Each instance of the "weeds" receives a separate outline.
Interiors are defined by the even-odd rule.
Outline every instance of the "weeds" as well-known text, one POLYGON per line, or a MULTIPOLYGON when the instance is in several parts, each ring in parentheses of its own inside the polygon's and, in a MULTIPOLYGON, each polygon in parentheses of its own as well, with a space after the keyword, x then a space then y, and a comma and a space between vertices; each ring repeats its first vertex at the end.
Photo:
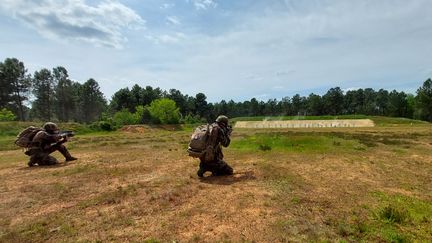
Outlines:
POLYGON ((271 146, 264 144, 259 144, 258 149, 262 151, 270 151, 272 149, 271 146))
POLYGON ((380 210, 379 215, 381 219, 388 221, 388 222, 401 224, 409 220, 409 214, 407 210, 403 208, 397 207, 393 205, 387 205, 387 206, 380 210))

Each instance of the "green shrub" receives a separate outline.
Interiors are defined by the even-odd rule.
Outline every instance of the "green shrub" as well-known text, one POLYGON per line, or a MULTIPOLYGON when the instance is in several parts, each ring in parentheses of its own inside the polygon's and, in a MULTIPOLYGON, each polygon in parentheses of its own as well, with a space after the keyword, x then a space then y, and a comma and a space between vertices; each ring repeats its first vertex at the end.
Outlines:
POLYGON ((114 114, 113 119, 114 123, 119 126, 126 125, 132 125, 137 123, 136 120, 136 116, 134 116, 134 114, 130 112, 126 109, 122 109, 124 110, 119 111, 114 114))
POLYGON ((175 101, 172 100, 167 98, 161 98, 163 99, 159 99, 152 101, 152 102, 148 108, 149 111, 151 116, 154 120, 154 122, 158 122, 162 124, 178 124, 180 120, 180 114, 179 109, 176 105, 175 101))
POLYGON ((0 121, 13 121, 17 118, 16 117, 11 111, 6 109, 7 108, 4 108, 0 110, 0 121))
POLYGON ((110 123, 112 122, 105 121, 102 121, 98 122, 98 127, 103 131, 111 131, 115 130, 114 124, 110 123))
POLYGON ((136 111, 133 115, 134 117, 134 122, 135 124, 139 124, 144 123, 144 117, 148 112, 148 108, 141 105, 140 105, 135 107, 136 111))
POLYGON ((181 123, 187 124, 191 124, 206 123, 206 122, 205 118, 201 118, 200 116, 196 115, 194 116, 190 114, 186 115, 183 119, 182 117, 181 123))

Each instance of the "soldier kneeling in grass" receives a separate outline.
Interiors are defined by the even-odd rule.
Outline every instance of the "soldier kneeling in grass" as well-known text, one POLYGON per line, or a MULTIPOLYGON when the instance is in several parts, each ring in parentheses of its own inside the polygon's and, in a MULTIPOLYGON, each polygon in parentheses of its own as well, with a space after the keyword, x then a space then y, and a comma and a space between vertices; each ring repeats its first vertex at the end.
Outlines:
POLYGON ((228 118, 222 115, 217 118, 215 122, 211 124, 203 125, 199 126, 192 135, 188 150, 189 156, 200 158, 200 164, 197 173, 198 177, 203 177, 205 172, 210 171, 214 176, 225 175, 233 175, 233 170, 223 159, 223 155, 221 146, 228 147, 230 143, 230 136, 233 129, 228 124, 228 118))
POLYGON ((73 157, 66 148, 63 144, 68 141, 68 137, 73 136, 73 132, 60 133, 57 124, 50 122, 44 124, 43 128, 30 127, 26 129, 18 135, 18 138, 15 143, 19 146, 24 147, 28 150, 24 153, 30 157, 28 164, 30 167, 36 164, 41 165, 53 165, 58 163, 58 160, 54 157, 49 154, 58 151, 65 157, 66 162, 75 160, 78 158, 73 157))

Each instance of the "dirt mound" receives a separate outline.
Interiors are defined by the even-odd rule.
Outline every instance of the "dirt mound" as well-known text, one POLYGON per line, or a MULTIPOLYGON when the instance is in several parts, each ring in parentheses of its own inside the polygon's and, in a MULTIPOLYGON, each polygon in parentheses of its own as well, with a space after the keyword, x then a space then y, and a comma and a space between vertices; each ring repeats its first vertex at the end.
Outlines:
POLYGON ((158 129, 170 131, 181 131, 182 129, 181 125, 173 124, 175 125, 169 124, 167 125, 128 125, 121 127, 123 128, 118 129, 123 132, 136 133, 142 133, 149 132, 149 130, 154 129, 158 129))

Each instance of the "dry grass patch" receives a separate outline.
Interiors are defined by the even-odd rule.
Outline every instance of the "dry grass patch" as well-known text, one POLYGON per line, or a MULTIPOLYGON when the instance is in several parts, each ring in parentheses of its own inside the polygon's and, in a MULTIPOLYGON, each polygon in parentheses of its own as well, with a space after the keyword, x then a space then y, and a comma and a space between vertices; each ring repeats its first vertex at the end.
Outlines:
POLYGON ((197 178, 198 160, 187 157, 185 151, 191 131, 172 130, 148 127, 138 133, 134 131, 78 136, 69 144, 72 153, 81 159, 64 166, 25 168, 27 157, 18 150, 0 151, 0 242, 87 242, 126 241, 133 242, 266 242, 343 241, 351 242, 366 241, 431 241, 431 223, 432 181, 431 128, 423 125, 419 126, 365 128, 357 130, 349 129, 305 130, 234 130, 231 148, 225 149, 226 161, 235 168, 234 176, 197 178))

